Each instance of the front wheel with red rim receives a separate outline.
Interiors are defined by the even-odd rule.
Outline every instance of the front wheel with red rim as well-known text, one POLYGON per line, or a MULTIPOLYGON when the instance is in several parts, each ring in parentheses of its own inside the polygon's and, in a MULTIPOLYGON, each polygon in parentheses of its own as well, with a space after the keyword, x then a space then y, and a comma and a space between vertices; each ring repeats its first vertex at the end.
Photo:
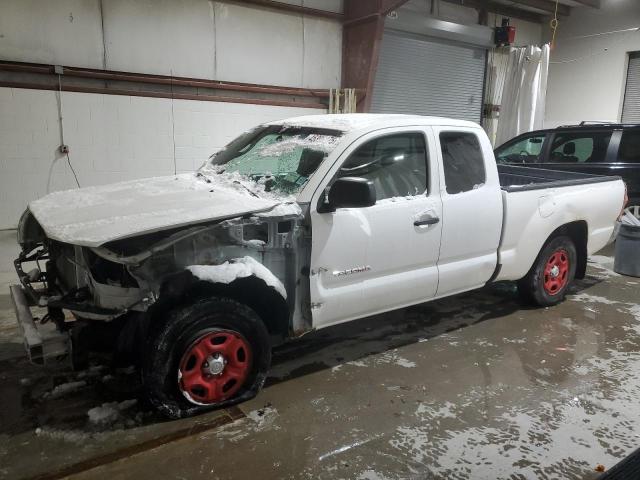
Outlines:
POLYGON ((577 260, 577 254, 575 245, 572 239, 566 236, 558 236, 549 240, 540 253, 527 275, 518 282, 518 288, 522 296, 527 300, 541 306, 549 306, 554 305, 562 301, 575 275, 577 260))
POLYGON ((232 397, 242 386, 246 380, 251 370, 252 353, 250 344, 240 333, 230 330, 221 330, 215 329, 199 336, 187 349, 181 359, 178 371, 178 380, 179 388, 187 400, 199 405, 207 405, 219 403, 232 397))
POLYGON ((231 299, 217 297, 201 300, 173 311, 158 323, 149 338, 142 371, 145 390, 150 403, 170 418, 181 418, 211 409, 226 407, 249 399, 255 396, 264 383, 270 363, 271 355, 268 331, 260 318, 250 307, 231 299))

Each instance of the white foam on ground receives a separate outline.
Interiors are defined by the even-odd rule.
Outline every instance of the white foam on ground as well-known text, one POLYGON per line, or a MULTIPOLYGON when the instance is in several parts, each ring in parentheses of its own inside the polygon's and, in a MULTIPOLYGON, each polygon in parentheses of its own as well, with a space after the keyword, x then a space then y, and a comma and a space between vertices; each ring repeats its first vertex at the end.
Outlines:
POLYGON ((90 409, 87 413, 90 423, 102 425, 114 423, 121 418, 121 412, 130 408, 137 403, 137 399, 132 399, 119 402, 114 402, 104 403, 100 406, 90 409))

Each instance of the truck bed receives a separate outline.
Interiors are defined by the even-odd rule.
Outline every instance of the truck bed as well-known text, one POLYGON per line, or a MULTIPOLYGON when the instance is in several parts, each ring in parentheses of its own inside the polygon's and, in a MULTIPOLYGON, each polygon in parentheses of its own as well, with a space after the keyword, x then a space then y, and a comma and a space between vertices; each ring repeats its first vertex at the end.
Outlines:
POLYGON ((509 192, 525 191, 596 183, 607 182, 622 179, 618 176, 604 176, 588 174, 544 169, 509 165, 498 165, 499 182, 502 190, 509 192))
POLYGON ((525 167, 498 165, 498 174, 504 208, 503 226, 499 250, 500 271, 495 280, 518 280, 525 276, 533 264, 542 247, 558 227, 570 225, 585 237, 586 243, 580 247, 588 255, 594 253, 605 246, 612 239, 615 219, 622 209, 624 201, 624 185, 620 177, 602 176, 525 167))

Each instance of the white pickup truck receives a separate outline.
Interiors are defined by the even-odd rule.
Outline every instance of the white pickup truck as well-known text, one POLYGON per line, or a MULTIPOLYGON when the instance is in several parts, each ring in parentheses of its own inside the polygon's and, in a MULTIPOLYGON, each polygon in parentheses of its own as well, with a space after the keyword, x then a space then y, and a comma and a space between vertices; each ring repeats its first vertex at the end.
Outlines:
POLYGON ((273 345, 315 329, 475 289, 493 281, 513 280, 527 299, 545 307, 561 301, 573 278, 585 276, 587 256, 608 244, 624 203, 625 187, 621 179, 507 166, 497 168, 488 138, 477 124, 456 120, 418 116, 353 114, 302 117, 261 125, 237 138, 194 173, 54 193, 31 203, 19 223, 18 240, 23 249, 15 264, 22 285, 10 287, 31 360, 39 363, 68 351, 80 365, 90 350, 108 349, 121 363, 138 362, 150 401, 168 416, 177 417, 242 401, 258 393, 267 375, 273 345), (34 304, 47 311, 39 321, 55 322, 59 335, 43 335, 30 310, 34 304))

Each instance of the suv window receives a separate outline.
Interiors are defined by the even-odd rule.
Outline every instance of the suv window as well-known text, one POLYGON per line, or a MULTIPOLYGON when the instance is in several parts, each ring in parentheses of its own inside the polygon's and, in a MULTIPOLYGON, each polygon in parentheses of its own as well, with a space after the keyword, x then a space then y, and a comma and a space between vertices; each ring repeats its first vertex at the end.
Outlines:
POLYGON ((612 131, 607 132, 584 132, 557 133, 554 137, 551 147, 548 162, 557 163, 587 163, 604 162, 612 131))
POLYGON ((543 143, 544 145, 545 134, 530 136, 520 140, 510 145, 505 146, 497 152, 497 161, 500 163, 528 163, 537 162, 538 159, 542 151, 543 143))
POLYGON ((443 158, 443 163, 447 193, 452 194, 456 194, 474 189, 484 184, 486 178, 483 154, 477 137, 475 134, 463 132, 443 132, 439 134, 443 158))
POLYGON ((640 163, 640 130, 623 130, 619 147, 618 161, 626 163, 640 163))
POLYGON ((423 133, 402 133, 377 138, 369 141, 357 149, 343 164, 339 171, 339 176, 359 177, 366 178, 373 181, 376 191, 377 200, 399 196, 416 195, 423 194, 427 189, 427 156, 425 139, 423 133))

